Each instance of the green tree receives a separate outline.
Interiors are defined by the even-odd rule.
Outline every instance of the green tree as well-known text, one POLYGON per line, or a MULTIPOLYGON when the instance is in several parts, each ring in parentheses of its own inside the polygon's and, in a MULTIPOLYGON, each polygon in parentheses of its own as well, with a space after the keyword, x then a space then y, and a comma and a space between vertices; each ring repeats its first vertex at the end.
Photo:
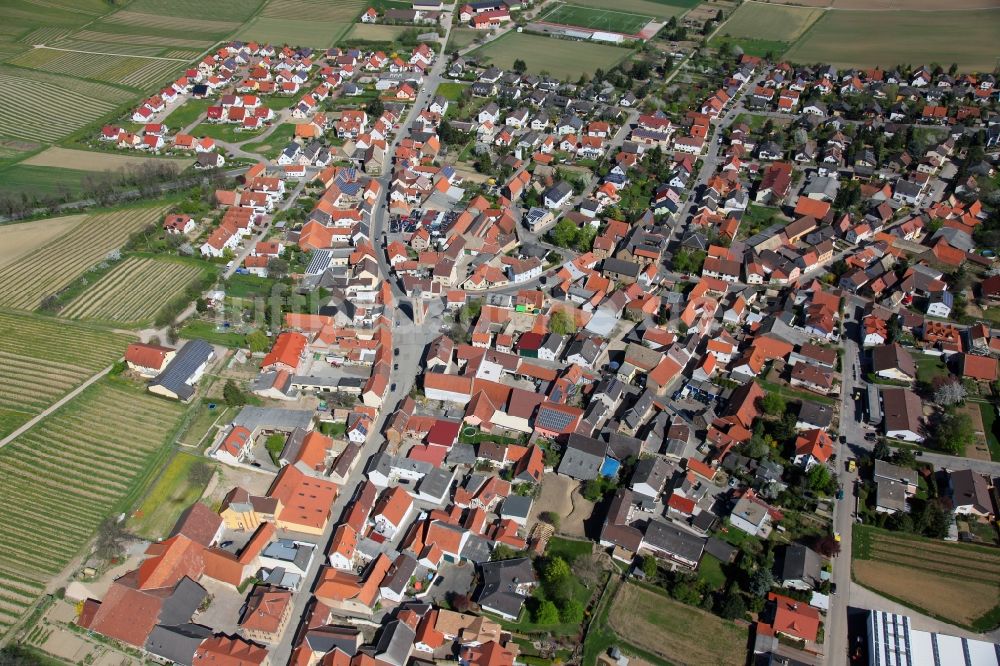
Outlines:
POLYGON ((656 577, 658 569, 658 563, 655 557, 656 556, 648 555, 642 559, 642 570, 648 581, 656 577))
POLYGON ((572 317, 563 310, 555 310, 549 314, 549 330, 554 333, 561 335, 568 335, 575 332, 576 327, 572 317))
POLYGON ((786 402, 780 395, 774 392, 769 392, 761 400, 761 406, 765 413, 774 416, 776 416, 784 413, 786 408, 786 402))
POLYGON ((579 229, 570 219, 562 218, 550 231, 548 235, 551 242, 555 245, 561 247, 570 247, 575 244, 579 229))
POLYGON ((830 494, 836 486, 836 480, 831 473, 829 468, 823 464, 816 464, 807 471, 807 481, 809 488, 815 492, 826 494, 830 494))
POLYGON ((571 570, 567 562, 561 557, 556 556, 548 559, 543 570, 543 577, 546 582, 555 582, 569 578, 571 574, 571 570))
POLYGON ((560 619, 559 609, 553 602, 545 600, 540 602, 535 612, 535 624, 546 625, 557 624, 560 619))
POLYGON ((753 596, 765 596, 770 590, 774 583, 774 578, 770 569, 760 565, 750 576, 748 582, 747 591, 753 596))
POLYGON ((966 414, 949 409, 945 412, 933 427, 932 431, 931 442, 936 448, 953 455, 960 454, 975 442, 975 434, 970 417, 966 414))
POLYGON ((527 65, 523 59, 516 59, 513 64, 512 69, 519 74, 522 74, 527 71, 527 65))
POLYGON ((724 618, 729 619, 738 619, 743 617, 746 612, 746 605, 742 595, 735 588, 730 588, 723 598, 719 608, 719 615, 724 618))
POLYGON ((255 330, 246 336, 246 341, 251 351, 251 352, 258 353, 269 351, 271 344, 270 339, 262 330, 255 330))
POLYGON ((584 612, 584 607, 580 602, 574 599, 570 599, 561 605, 559 609, 559 618, 562 623, 569 624, 578 624, 583 620, 584 612))
POLYGON ((244 406, 247 402, 247 396, 234 381, 231 379, 226 381, 223 391, 223 397, 226 403, 231 406, 244 406))
POLYGON ((105 560, 111 560, 120 556, 122 552, 124 543, 129 537, 124 528, 124 524, 112 517, 108 517, 99 525, 94 547, 94 552, 98 558, 105 560))

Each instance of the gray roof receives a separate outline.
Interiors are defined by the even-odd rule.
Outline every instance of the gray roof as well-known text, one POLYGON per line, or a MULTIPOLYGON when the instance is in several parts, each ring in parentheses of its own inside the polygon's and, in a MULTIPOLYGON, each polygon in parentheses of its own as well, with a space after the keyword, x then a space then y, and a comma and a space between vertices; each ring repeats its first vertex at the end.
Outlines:
POLYGON ((604 461, 607 445, 599 440, 574 433, 568 437, 564 454, 557 470, 559 474, 565 475, 580 480, 588 480, 596 478, 604 461))
POLYGON ((189 622, 193 614, 201 604, 207 595, 206 590, 201 586, 189 578, 183 577, 162 604, 158 618, 159 623, 165 625, 177 625, 189 622))
POLYGON ((504 499, 501 507, 500 516, 503 518, 527 518, 533 502, 531 496, 514 495, 510 495, 504 499))
POLYGON ((160 386, 172 392, 182 400, 188 400, 194 393, 194 387, 188 383, 199 369, 211 359, 214 354, 213 348, 206 340, 196 339, 190 341, 182 347, 171 361, 158 376, 150 382, 150 386, 160 386))
POLYGON ((303 570, 307 567, 315 549, 311 544, 307 545, 301 545, 294 541, 287 539, 280 539, 269 544, 262 552, 263 556, 273 559, 292 563, 296 565, 299 569, 303 570))
POLYGON ((803 400, 798 415, 798 420, 820 428, 827 428, 832 422, 832 408, 827 405, 807 400, 803 400))
POLYGON ((738 550, 736 547, 715 537, 709 537, 705 545, 706 552, 724 562, 731 562, 738 550))
POLYGON ((791 544, 785 550, 781 574, 782 582, 793 581, 801 581, 811 586, 816 586, 820 581, 820 574, 821 564, 819 554, 802 544, 791 544))
POLYGON ((449 465, 458 465, 462 464, 473 465, 476 461, 476 453, 473 444, 459 442, 452 447, 447 456, 446 461, 449 465))
POLYGON ((874 476, 876 480, 885 479, 902 483, 907 483, 916 486, 918 482, 917 474, 915 470, 890 463, 886 461, 876 459, 874 465, 874 476))
POLYGON ((385 627, 381 633, 375 648, 375 657, 380 661, 393 666, 404 666, 412 652, 416 638, 415 631, 405 623, 399 620, 392 620, 385 627))
POLYGON ((187 623, 182 625, 170 626, 158 625, 153 628, 146 640, 144 647, 146 651, 183 666, 191 666, 194 654, 201 642, 212 635, 212 630, 200 625, 187 623))
POLYGON ((487 562, 490 558, 491 551, 491 547, 488 541, 484 538, 476 534, 470 533, 460 554, 461 558, 477 563, 487 562))
POLYGON ((406 588, 417 567, 417 562, 412 556, 407 553, 402 553, 395 560, 392 567, 379 586, 390 589, 397 593, 402 593, 406 588))
POLYGON ((651 487, 657 492, 662 491, 665 484, 672 475, 672 467, 662 459, 658 457, 641 459, 636 465, 632 477, 631 486, 634 491, 645 495, 635 487, 640 484, 645 484, 651 487))
POLYGON ((631 277, 637 277, 642 267, 638 263, 615 258, 607 258, 603 260, 601 268, 602 272, 612 272, 621 275, 625 275, 631 277))
POLYGON ((485 563, 481 564, 482 578, 482 586, 479 591, 476 600, 480 604, 500 611, 511 616, 517 616, 520 612, 522 606, 527 597, 517 592, 517 586, 522 584, 537 583, 531 559, 525 558, 511 559, 485 563))
POLYGON ((434 468, 424 475, 417 485, 416 489, 427 496, 436 498, 443 497, 449 490, 454 476, 453 473, 439 468, 434 468))
POLYGON ((905 489, 902 484, 883 479, 879 479, 876 484, 876 506, 897 511, 907 511, 905 489))
POLYGON ((296 410, 280 408, 259 407, 250 405, 243 408, 233 421, 233 427, 243 426, 252 431, 259 429, 269 429, 290 431, 300 428, 308 430, 311 426, 313 413, 311 410, 296 410))
POLYGON ((642 542, 685 560, 697 562, 701 557, 705 547, 706 539, 691 534, 659 520, 650 520, 646 528, 642 542))
POLYGON ((311 629, 304 635, 304 641, 314 652, 326 654, 336 648, 352 656, 356 653, 357 645, 364 640, 360 635, 361 631, 358 627, 346 625, 326 625, 311 629))

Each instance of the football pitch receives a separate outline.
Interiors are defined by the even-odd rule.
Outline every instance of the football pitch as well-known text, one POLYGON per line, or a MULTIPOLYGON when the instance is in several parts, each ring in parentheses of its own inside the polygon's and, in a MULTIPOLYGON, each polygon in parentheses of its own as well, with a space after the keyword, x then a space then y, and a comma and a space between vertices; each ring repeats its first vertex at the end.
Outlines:
POLYGON ((540 17, 541 21, 596 30, 628 34, 636 34, 654 18, 647 15, 581 6, 570 4, 559 4, 551 11, 540 17))

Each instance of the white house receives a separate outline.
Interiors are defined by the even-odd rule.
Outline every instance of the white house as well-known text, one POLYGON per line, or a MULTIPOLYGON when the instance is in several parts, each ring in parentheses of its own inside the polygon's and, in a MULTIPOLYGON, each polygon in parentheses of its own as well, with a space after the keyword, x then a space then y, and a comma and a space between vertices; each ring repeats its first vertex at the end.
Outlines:
POLYGON ((771 518, 766 506, 746 495, 737 502, 730 517, 730 522, 732 526, 752 536, 766 536, 770 531, 771 518))
POLYGON ((387 539, 392 539, 400 530, 406 526, 414 510, 412 498, 401 486, 395 486, 385 492, 376 505, 373 511, 372 521, 376 532, 387 539))

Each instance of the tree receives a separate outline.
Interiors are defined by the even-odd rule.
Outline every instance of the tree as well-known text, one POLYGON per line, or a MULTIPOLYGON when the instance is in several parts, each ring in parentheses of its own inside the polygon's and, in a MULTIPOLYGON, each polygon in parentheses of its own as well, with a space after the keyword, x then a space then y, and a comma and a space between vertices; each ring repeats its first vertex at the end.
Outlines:
POLYGON ((246 340, 251 352, 258 353, 269 351, 271 344, 270 339, 262 330, 256 330, 246 336, 246 340))
POLYGON ((527 69, 527 65, 523 59, 516 59, 512 65, 513 70, 519 74, 523 74, 527 69))
POLYGON ((278 279, 282 279, 288 275, 289 269, 289 264, 287 260, 279 257, 272 257, 268 262, 267 268, 269 276, 278 279))
POLYGON ((233 380, 229 378, 224 386, 223 393, 223 397, 226 403, 231 406, 244 406, 247 402, 247 396, 233 380))
POLYGON ((568 335, 574 333, 576 329, 575 323, 569 314, 562 310, 555 310, 549 316, 549 330, 554 333, 561 335, 568 335))
POLYGON ((548 625, 558 623, 560 619, 559 610, 553 602, 545 600, 540 602, 535 612, 535 624, 548 625))
POLYGON ((514 559, 520 556, 520 552, 515 550, 511 547, 504 544, 497 544, 493 550, 490 557, 491 561, 497 561, 514 559))
POLYGON ((651 555, 646 555, 642 561, 642 570, 648 581, 656 577, 658 570, 658 563, 656 557, 651 555))
POLYGON ((571 247, 576 241, 578 232, 578 228, 572 221, 567 218, 562 218, 549 232, 549 238, 553 244, 562 247, 571 247))
POLYGON ((892 455, 892 451, 886 443, 880 439, 874 444, 872 455, 877 460, 889 460, 892 455))
POLYGON ((454 610, 463 613, 469 610, 472 604, 470 597, 467 595, 454 592, 450 592, 448 598, 449 603, 454 610))
POLYGON ((761 400, 761 406, 765 413, 774 416, 783 414, 786 408, 786 402, 780 395, 775 392, 769 392, 761 400))
POLYGON ((214 474, 214 470, 211 465, 203 461, 198 461, 189 469, 188 478, 191 483, 198 486, 203 486, 208 484, 214 474))
POLYGON ((975 442, 975 432, 968 414, 956 412, 949 408, 936 423, 932 430, 931 442, 933 446, 947 453, 954 455, 960 454, 975 442))
POLYGON ((129 536, 125 531, 123 523, 118 521, 113 517, 109 517, 104 520, 99 527, 95 541, 94 552, 100 559, 107 560, 111 560, 120 556, 122 551, 122 546, 129 536))
POLYGON ((561 518, 558 513, 551 511, 545 511, 539 514, 539 519, 551 525, 557 531, 559 530, 561 518))
POLYGON ((365 108, 366 113, 371 117, 377 117, 381 116, 384 110, 384 105, 382 101, 379 97, 374 97, 365 108))
POLYGON ((944 383, 934 392, 934 401, 943 407, 947 407, 965 402, 967 393, 964 385, 956 381, 944 383))
POLYGON ((571 570, 567 562, 561 557, 556 556, 548 559, 543 570, 543 579, 548 583, 560 581, 569 578, 571 574, 571 570))
POLYGON ((936 539, 942 539, 947 536, 951 522, 950 517, 939 502, 935 501, 927 503, 924 515, 925 524, 923 532, 925 536, 936 539))
POLYGON ((747 591, 753 596, 765 596, 770 590, 774 583, 774 577, 769 567, 759 566, 750 576, 748 582, 747 591))
POLYGON ((580 602, 574 599, 570 599, 559 608, 559 618, 562 623, 569 624, 578 624, 583 620, 584 612, 584 607, 580 602))
POLYGON ((815 550, 825 557, 832 557, 840 553, 841 548, 840 543, 833 535, 827 535, 818 539, 815 550))
POLYGON ((826 494, 830 494, 836 486, 836 480, 831 473, 829 468, 823 464, 816 464, 807 471, 807 480, 809 488, 815 492, 826 494))
POLYGON ((719 615, 726 619, 735 619, 742 618, 746 612, 746 605, 742 596, 736 589, 730 588, 723 598, 719 610, 719 615))

